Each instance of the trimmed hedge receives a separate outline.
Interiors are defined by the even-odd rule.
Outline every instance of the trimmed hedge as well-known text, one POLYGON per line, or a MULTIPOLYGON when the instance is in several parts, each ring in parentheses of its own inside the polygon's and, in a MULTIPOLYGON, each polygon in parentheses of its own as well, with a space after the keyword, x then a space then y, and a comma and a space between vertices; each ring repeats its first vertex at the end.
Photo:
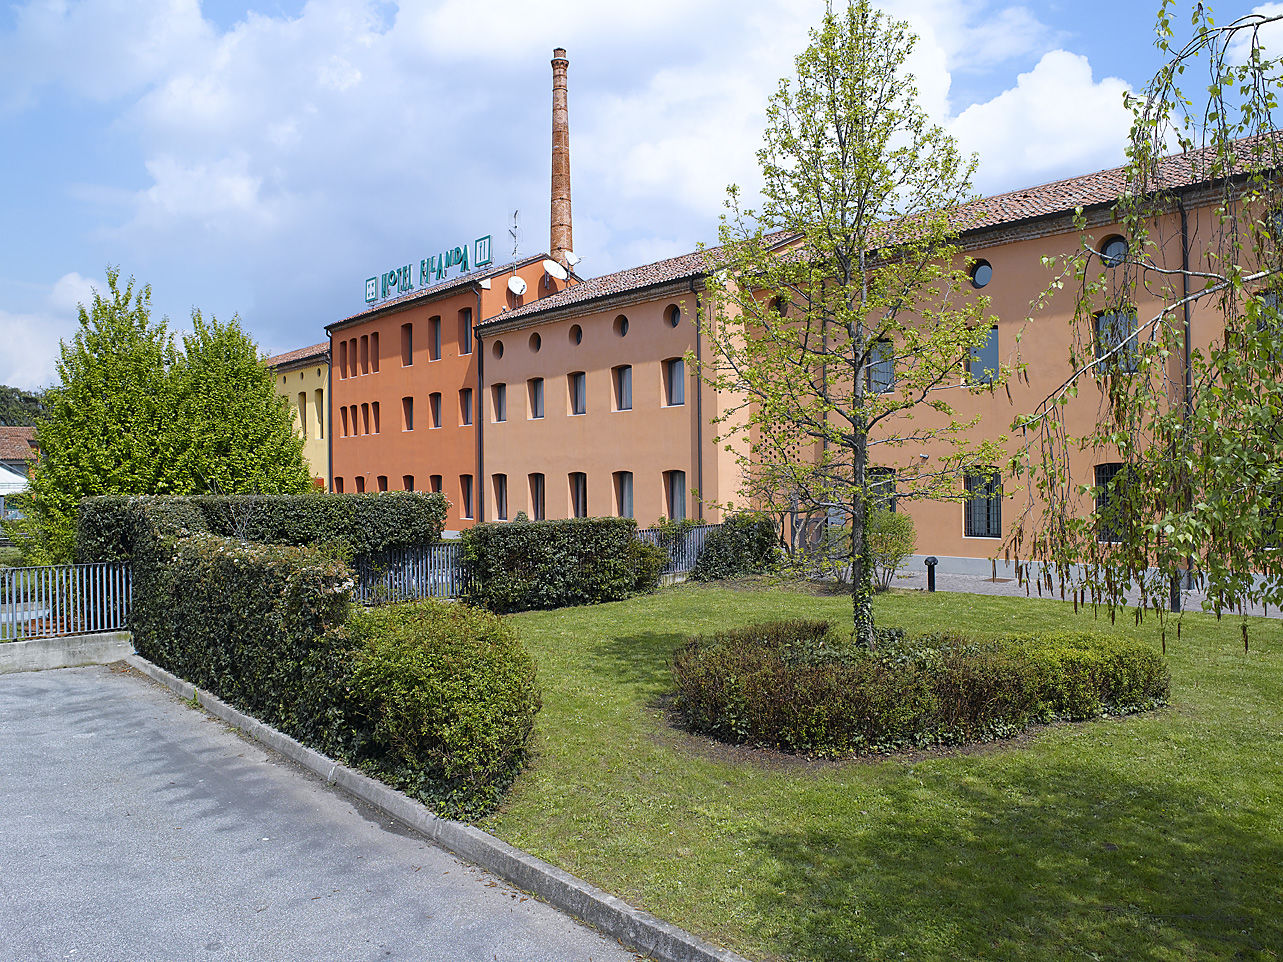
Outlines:
POLYGON ((1170 692, 1170 672, 1160 655, 1142 644, 1084 631, 1042 636, 1013 636, 989 642, 973 642, 961 636, 928 636, 910 640, 895 631, 883 633, 877 654, 852 647, 846 635, 825 622, 775 622, 691 639, 673 658, 678 709, 690 729, 728 741, 822 756, 833 756, 1009 737, 1035 721, 1087 718, 1145 710, 1165 702, 1170 692))
POLYGON ((462 563, 469 581, 467 601, 498 613, 547 609, 620 600, 632 594, 653 590, 659 578, 655 555, 636 546, 636 521, 620 518, 585 518, 568 520, 479 524, 462 532, 462 563))
POLYGON ((779 538, 774 522, 764 516, 746 513, 731 516, 725 519, 718 530, 709 537, 695 564, 690 576, 692 580, 704 582, 763 572, 773 569, 778 563, 780 552, 779 538))
POLYGON ((77 561, 131 561, 134 523, 131 517, 144 504, 163 504, 190 508, 200 518, 199 529, 245 541, 287 545, 342 545, 359 556, 394 548, 440 540, 449 504, 441 493, 382 492, 366 494, 311 494, 292 496, 202 496, 185 497, 121 496, 90 498, 81 503, 77 536, 77 561))
POLYGON ((358 649, 351 683, 353 694, 371 727, 364 752, 364 767, 384 780, 430 801, 438 811, 451 815, 478 814, 492 809, 522 766, 541 700, 534 663, 509 625, 490 613, 460 605, 431 601, 356 612, 350 622, 358 649))

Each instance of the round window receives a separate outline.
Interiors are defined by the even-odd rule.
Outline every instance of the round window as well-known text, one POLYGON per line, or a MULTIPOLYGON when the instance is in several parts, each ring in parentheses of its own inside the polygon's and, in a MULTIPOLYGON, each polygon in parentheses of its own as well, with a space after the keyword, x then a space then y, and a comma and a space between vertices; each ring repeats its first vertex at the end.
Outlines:
POLYGON ((541 347, 541 336, 536 332, 531 334, 529 341, 530 348, 533 353, 537 353, 541 347))
POLYGON ((580 325, 576 324, 571 326, 569 333, 569 337, 572 344, 579 345, 582 341, 583 334, 580 325))
POLYGON ((614 331, 619 337, 623 337, 627 335, 629 327, 629 319, 624 315, 619 315, 614 322, 614 331))
POLYGON ((978 289, 985 287, 992 278, 992 267, 986 260, 980 259, 973 266, 970 277, 972 286, 978 289))
POLYGON ((1101 257, 1106 267, 1113 268, 1123 263, 1129 252, 1129 246, 1127 240, 1120 236, 1116 235, 1106 239, 1101 248, 1101 257))
POLYGON ((670 326, 675 328, 679 325, 681 318, 681 312, 678 305, 671 305, 666 312, 666 317, 670 326))
POLYGON ((503 358, 504 348, 502 340, 497 340, 494 344, 492 350, 493 356, 497 359, 503 358))

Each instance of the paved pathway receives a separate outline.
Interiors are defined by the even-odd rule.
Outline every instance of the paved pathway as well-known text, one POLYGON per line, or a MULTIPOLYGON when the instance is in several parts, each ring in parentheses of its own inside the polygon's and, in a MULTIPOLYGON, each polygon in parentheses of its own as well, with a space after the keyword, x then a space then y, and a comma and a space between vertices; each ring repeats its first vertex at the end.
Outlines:
POLYGON ((377 959, 540 962, 621 962, 636 958, 622 947, 436 848, 137 675, 99 667, 0 676, 0 957, 9 962, 24 960, 356 960, 377 959))

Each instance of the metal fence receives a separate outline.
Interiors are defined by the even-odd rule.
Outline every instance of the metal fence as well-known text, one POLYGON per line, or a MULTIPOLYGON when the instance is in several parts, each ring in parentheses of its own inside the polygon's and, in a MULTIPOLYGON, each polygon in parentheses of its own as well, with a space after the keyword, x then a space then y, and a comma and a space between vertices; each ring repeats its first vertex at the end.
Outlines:
POLYGON ((81 634, 126 629, 131 596, 131 578, 129 566, 121 564, 90 564, 0 569, 0 641, 81 634))
POLYGON ((721 524, 690 526, 675 536, 666 528, 656 528, 638 529, 637 536, 639 540, 666 548, 669 554, 669 560, 661 575, 683 574, 692 571, 710 536, 721 528, 721 524))
POLYGON ((431 597, 442 598, 457 598, 467 585, 460 561, 461 543, 455 540, 436 544, 395 549, 358 559, 355 565, 357 582, 352 594, 353 601, 367 605, 405 601, 431 597))

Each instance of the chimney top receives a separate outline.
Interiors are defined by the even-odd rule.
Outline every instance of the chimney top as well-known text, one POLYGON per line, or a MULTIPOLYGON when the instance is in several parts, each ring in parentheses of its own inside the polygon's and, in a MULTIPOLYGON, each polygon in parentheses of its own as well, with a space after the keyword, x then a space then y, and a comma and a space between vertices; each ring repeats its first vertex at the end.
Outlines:
POLYGON ((570 267, 566 254, 573 249, 572 229, 567 90, 568 63, 565 48, 554 48, 553 74, 551 181, 550 256, 564 267, 570 267))

